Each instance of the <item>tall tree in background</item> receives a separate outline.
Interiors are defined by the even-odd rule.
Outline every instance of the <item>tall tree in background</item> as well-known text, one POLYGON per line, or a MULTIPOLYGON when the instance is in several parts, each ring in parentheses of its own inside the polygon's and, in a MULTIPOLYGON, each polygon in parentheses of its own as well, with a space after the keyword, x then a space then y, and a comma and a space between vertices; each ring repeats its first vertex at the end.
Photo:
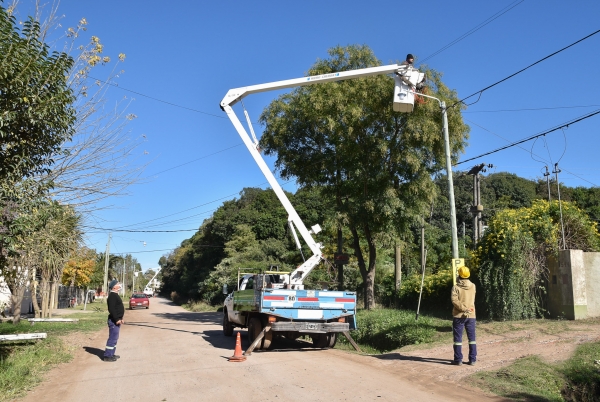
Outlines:
MULTIPOLYGON (((441 114, 437 102, 429 101, 417 105, 412 114, 393 113, 392 102, 394 82, 390 77, 377 76, 302 87, 280 97, 269 105, 259 119, 266 126, 260 145, 267 155, 277 155, 276 165, 284 178, 296 177, 301 186, 323 186, 324 194, 339 201, 336 206, 341 225, 347 226, 352 233, 354 250, 363 280, 365 308, 374 306, 374 281, 378 247, 391 245, 402 233, 407 232, 415 217, 428 210, 436 189, 431 177, 445 165, 441 114)), ((317 75, 382 65, 367 46, 338 47, 329 50, 330 59, 318 60, 309 70, 307 75, 317 75)), ((448 110, 450 138, 452 155, 462 151, 469 130, 462 120, 459 107, 448 110)), ((427 69, 431 94, 451 105, 458 97, 442 83, 440 74, 427 69)))

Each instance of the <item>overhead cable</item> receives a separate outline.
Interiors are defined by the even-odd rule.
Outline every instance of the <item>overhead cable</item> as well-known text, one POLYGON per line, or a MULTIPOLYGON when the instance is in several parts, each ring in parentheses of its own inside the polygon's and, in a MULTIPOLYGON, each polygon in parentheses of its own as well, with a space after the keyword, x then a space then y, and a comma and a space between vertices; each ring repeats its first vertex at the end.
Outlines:
POLYGON ((600 114, 600 109, 587 115, 580 117, 556 127, 553 128, 546 131, 526 138, 499 148, 465 160, 454 164, 455 166, 498 152, 537 138, 558 130, 569 127, 570 125, 574 124, 598 114, 600 114))
POLYGON ((462 99, 450 106, 453 107, 460 103, 464 103, 465 100, 479 94, 478 100, 472 103, 476 103, 484 92, 489 89, 511 78, 544 61, 581 42, 591 37, 600 32, 600 29, 594 32, 549 55, 548 55, 543 58, 512 74, 472 94, 462 99))

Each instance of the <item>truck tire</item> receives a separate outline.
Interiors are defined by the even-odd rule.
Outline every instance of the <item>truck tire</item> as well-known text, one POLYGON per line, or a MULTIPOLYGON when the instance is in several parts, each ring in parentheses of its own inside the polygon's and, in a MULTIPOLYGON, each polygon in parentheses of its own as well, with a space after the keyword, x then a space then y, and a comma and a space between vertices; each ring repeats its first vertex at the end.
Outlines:
POLYGON ((329 347, 330 337, 329 339, 329 334, 312 334, 311 336, 310 334, 313 343, 313 347, 325 349, 329 347))
POLYGON ((225 336, 232 336, 233 334, 234 329, 233 325, 229 322, 227 310, 224 310, 223 321, 223 332, 225 336))
MULTIPOLYGON (((252 344, 262 330, 262 325, 260 319, 256 317, 252 317, 249 321, 248 326, 248 337, 250 344, 252 344)), ((257 346, 256 348, 257 350, 262 348, 262 342, 260 342, 257 346)))
POLYGON ((328 334, 329 342, 328 347, 330 348, 334 348, 337 341, 337 339, 338 333, 330 333, 328 334))

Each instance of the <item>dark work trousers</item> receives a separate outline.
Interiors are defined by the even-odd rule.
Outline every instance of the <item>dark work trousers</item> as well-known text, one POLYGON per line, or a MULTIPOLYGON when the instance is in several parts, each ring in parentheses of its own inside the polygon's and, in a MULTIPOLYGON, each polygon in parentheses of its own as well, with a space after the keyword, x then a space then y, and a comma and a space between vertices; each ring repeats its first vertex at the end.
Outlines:
POLYGON ((111 319, 108 319, 109 336, 106 344, 106 348, 104 353, 104 357, 110 357, 114 356, 118 339, 119 339, 120 325, 116 325, 111 319))
POLYGON ((463 329, 466 329, 469 345, 469 362, 475 362, 477 354, 476 339, 476 318, 469 318, 463 317, 461 318, 453 318, 454 358, 454 362, 462 362, 463 358, 462 347, 462 343, 463 329))

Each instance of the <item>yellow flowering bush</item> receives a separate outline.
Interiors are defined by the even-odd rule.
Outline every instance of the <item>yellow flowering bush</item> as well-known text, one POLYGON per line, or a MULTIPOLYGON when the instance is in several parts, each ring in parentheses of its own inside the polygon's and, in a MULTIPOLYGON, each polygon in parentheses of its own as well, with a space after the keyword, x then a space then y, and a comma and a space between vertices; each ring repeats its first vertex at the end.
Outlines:
POLYGON ((547 258, 549 254, 557 255, 559 249, 579 249, 585 251, 600 251, 600 237, 595 223, 591 221, 587 215, 573 204, 566 202, 562 203, 562 218, 565 234, 563 242, 559 201, 535 200, 531 207, 512 210, 502 210, 491 220, 482 240, 473 255, 473 266, 477 268, 490 317, 494 319, 511 320, 532 318, 543 314, 544 280, 547 276, 547 258))

